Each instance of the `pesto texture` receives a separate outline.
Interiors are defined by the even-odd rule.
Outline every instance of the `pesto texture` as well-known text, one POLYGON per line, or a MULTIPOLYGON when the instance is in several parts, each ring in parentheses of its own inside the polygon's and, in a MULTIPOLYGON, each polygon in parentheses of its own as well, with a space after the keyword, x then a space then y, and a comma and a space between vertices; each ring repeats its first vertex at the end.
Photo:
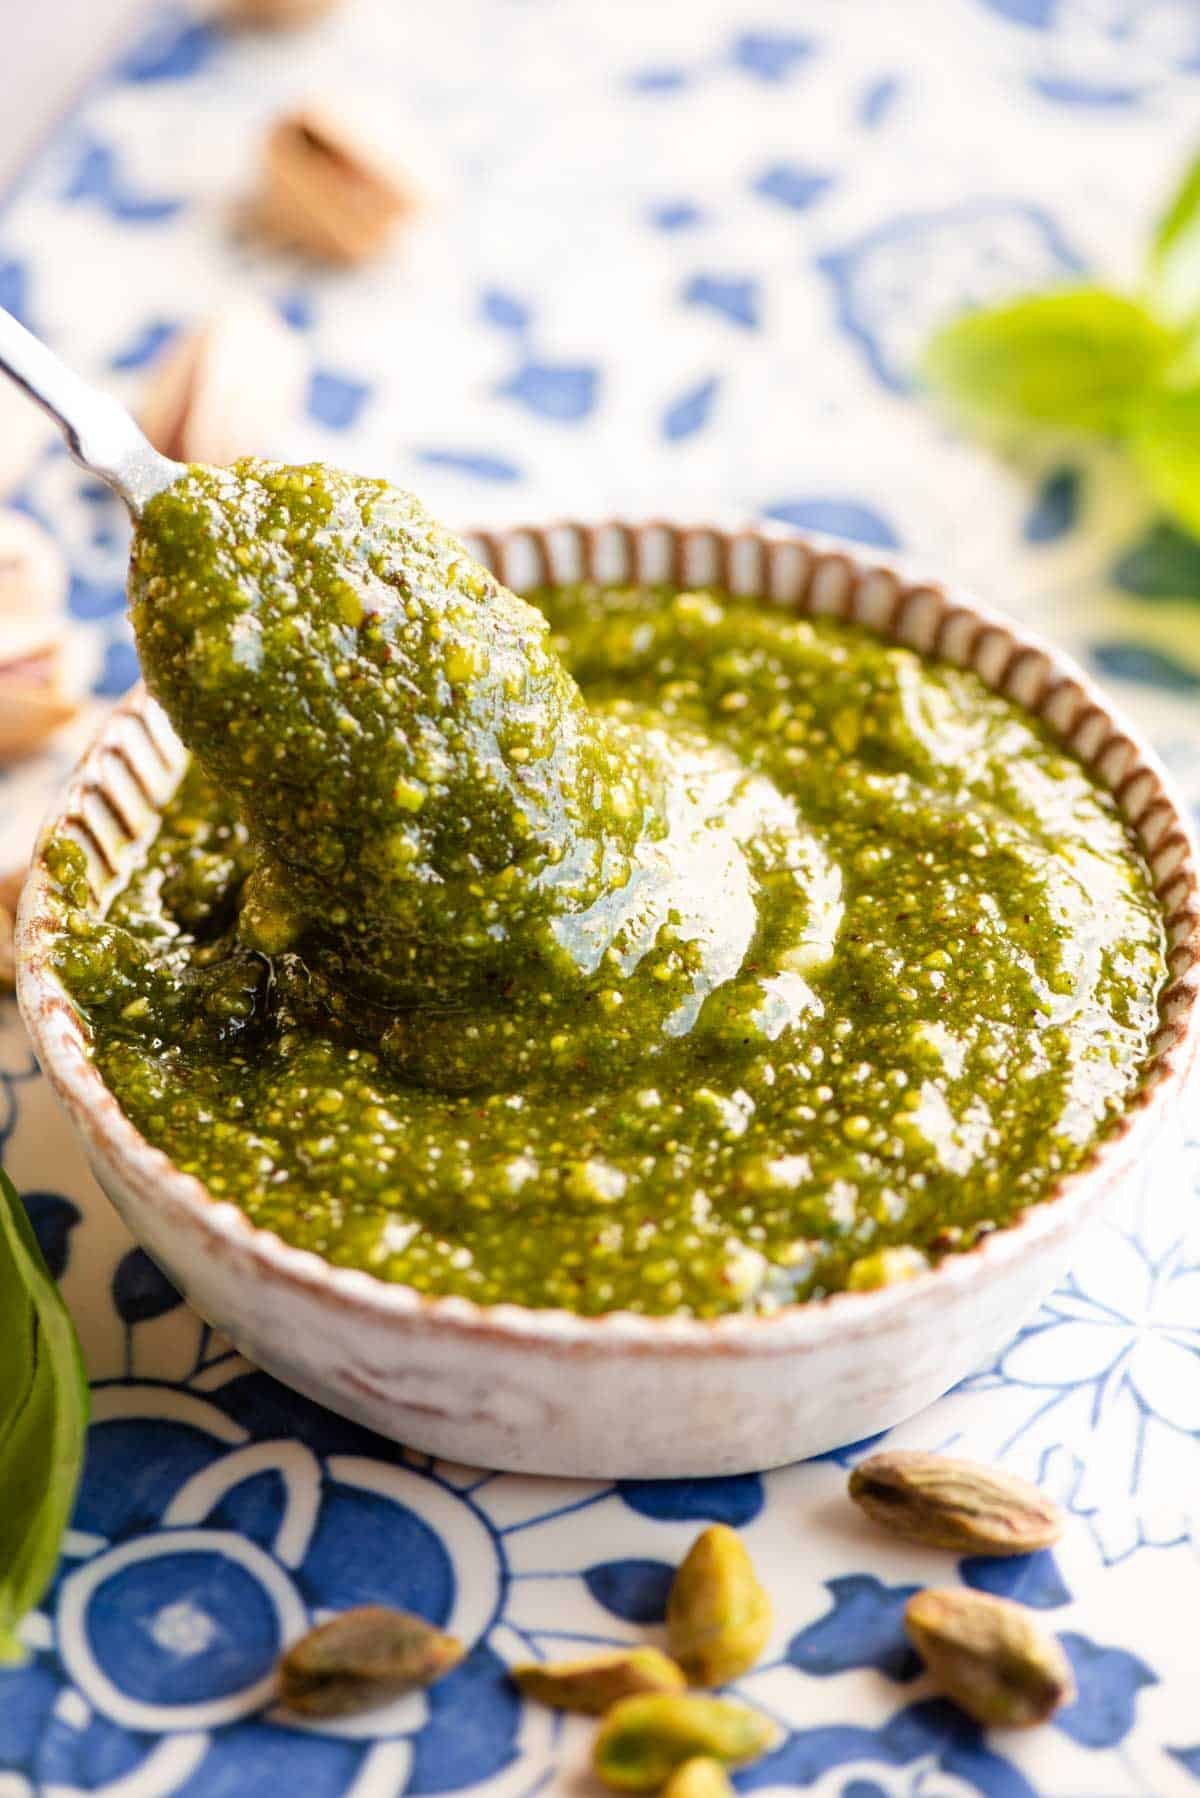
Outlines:
POLYGON ((253 465, 195 472, 149 508, 130 587, 146 676, 195 754, 146 862, 100 922, 88 916, 80 852, 63 842, 48 851, 62 896, 60 972, 91 1020, 97 1065, 135 1123, 179 1164, 291 1242, 422 1290, 596 1313, 756 1310, 903 1277, 1009 1221, 1080 1163, 1129 1099, 1145 1057, 1165 972, 1163 926, 1148 874, 1109 796, 1022 711, 967 674, 849 628, 709 592, 578 586, 515 599, 403 495, 350 476, 253 465))

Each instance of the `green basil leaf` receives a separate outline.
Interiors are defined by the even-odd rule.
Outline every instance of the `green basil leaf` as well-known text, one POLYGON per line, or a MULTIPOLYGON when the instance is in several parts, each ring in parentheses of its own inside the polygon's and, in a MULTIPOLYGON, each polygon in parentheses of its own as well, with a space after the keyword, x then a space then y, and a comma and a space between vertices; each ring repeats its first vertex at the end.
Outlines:
POLYGON ((88 1389, 76 1332, 57 1286, 44 1261, 23 1205, 10 1182, 0 1171, 0 1666, 24 1658, 17 1631, 24 1615, 39 1602, 53 1577, 82 1467, 88 1411, 88 1389))
POLYGON ((1149 258, 1149 294, 1152 305, 1163 318, 1182 324, 1200 318, 1200 156, 1189 167, 1158 224, 1151 246, 1149 258))
POLYGON ((1101 289, 1080 287, 1024 297, 993 309, 967 314, 940 330, 929 345, 924 362, 924 376, 975 422, 1050 425, 1074 432, 1110 434, 1122 432, 1133 404, 1177 348, 1177 340, 1134 301, 1101 289))
POLYGON ((1200 385, 1156 389, 1145 395, 1135 415, 1129 443, 1135 462, 1155 502, 1166 514, 1191 532, 1200 536, 1200 385))

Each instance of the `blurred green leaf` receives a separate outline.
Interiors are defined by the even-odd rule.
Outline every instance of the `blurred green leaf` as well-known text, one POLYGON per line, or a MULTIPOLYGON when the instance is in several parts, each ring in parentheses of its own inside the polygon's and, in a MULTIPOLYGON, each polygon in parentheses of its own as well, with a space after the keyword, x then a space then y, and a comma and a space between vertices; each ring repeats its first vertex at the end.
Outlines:
POLYGON ((40 1601, 54 1574, 81 1471, 88 1412, 88 1389, 74 1326, 40 1250, 21 1200, 0 1170, 0 1666, 23 1658, 18 1632, 22 1617, 40 1601))
POLYGON ((1178 324, 1194 323, 1200 315, 1200 156, 1189 167, 1157 226, 1149 253, 1149 296, 1152 305, 1163 319, 1178 324))
POLYGON ((942 329, 931 341, 922 366, 926 380, 976 423, 1053 425, 1072 432, 1114 434, 1125 429, 1133 405, 1175 352, 1178 340, 1135 301, 1099 288, 1072 288, 1025 297, 993 309, 967 314, 942 329))
POLYGON ((1200 385, 1181 387, 1166 387, 1146 393, 1137 410, 1130 435, 1130 446, 1135 462, 1151 494, 1160 509, 1191 532, 1200 535, 1200 385))

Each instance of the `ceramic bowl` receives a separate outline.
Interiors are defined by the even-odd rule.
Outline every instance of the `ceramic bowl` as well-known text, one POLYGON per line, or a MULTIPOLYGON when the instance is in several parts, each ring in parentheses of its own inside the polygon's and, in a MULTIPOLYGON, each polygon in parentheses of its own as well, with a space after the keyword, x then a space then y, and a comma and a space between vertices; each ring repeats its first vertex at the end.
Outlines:
MULTIPOLYGON (((1044 720, 1114 794, 1145 851, 1168 922, 1171 973, 1143 1084, 1091 1163, 1013 1225, 913 1281, 872 1292, 843 1294, 766 1317, 729 1316, 710 1322, 613 1314, 597 1318, 422 1295, 328 1263, 254 1227, 232 1203, 219 1202, 136 1131, 89 1061, 86 1028, 50 966, 51 900, 39 854, 23 897, 18 928, 19 997, 36 1052, 103 1186, 137 1239, 201 1314, 265 1370, 336 1410, 425 1452, 485 1467, 576 1476, 641 1477, 721 1474, 773 1466, 873 1434, 919 1410, 996 1352, 1065 1270, 1076 1236, 1150 1146, 1178 1098, 1200 1033, 1200 902, 1195 844, 1155 757, 1078 668, 997 613, 845 544, 755 530, 733 532, 656 523, 564 524, 473 536, 472 549, 515 589, 585 577, 713 583, 773 606, 857 620, 885 636, 969 667, 1044 720)), ((112 714, 45 828, 74 835, 88 855, 94 906, 103 908, 145 851, 186 758, 161 712, 140 688, 112 714)))

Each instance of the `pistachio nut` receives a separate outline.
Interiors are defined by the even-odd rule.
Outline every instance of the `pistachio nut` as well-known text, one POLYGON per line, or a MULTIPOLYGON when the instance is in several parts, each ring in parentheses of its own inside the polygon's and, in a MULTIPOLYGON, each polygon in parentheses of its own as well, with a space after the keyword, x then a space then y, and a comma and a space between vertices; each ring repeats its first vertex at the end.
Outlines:
POLYGON ((343 0, 220 0, 219 16, 228 23, 256 28, 292 28, 307 24, 337 9, 343 4, 343 0))
POLYGON ((0 763, 34 751, 78 710, 77 702, 68 690, 65 669, 67 569, 63 558, 50 536, 32 520, 14 510, 0 510, 0 763))
POLYGON ((347 264, 363 263, 383 251, 401 219, 417 210, 419 202, 415 187, 393 163, 332 107, 311 103, 279 118, 270 130, 264 148, 261 186, 252 214, 259 228, 275 239, 325 261, 347 264))
POLYGON ((633 1697, 620 1702, 605 1716, 594 1746, 593 1767, 603 1782, 617 1791, 652 1791, 660 1788, 679 1766, 695 1758, 714 1759, 723 1766, 740 1766, 762 1755, 780 1739, 777 1727, 764 1715, 734 1701, 694 1694, 659 1694, 633 1697))
POLYGON ((999 1556, 1024 1554, 1052 1545, 1062 1533, 1064 1518, 1058 1506, 1033 1485, 1001 1469, 959 1459, 915 1451, 889 1451, 869 1457, 851 1472, 848 1494, 869 1517, 893 1533, 920 1544, 957 1553, 999 1556))
POLYGON ((10 989, 15 983, 14 929, 17 906, 26 871, 21 869, 0 877, 0 992, 10 989))
POLYGON ((463 1644, 418 1617, 382 1606, 364 1606, 345 1612, 308 1633, 289 1648, 279 1663, 279 1695, 284 1707, 301 1715, 320 1719, 349 1716, 385 1703, 416 1687, 426 1687, 450 1672, 463 1658, 463 1644))
POLYGON ((601 1716, 621 1699, 638 1694, 683 1691, 687 1682, 681 1669, 660 1650, 650 1647, 611 1650, 568 1661, 524 1664, 511 1669, 511 1677, 526 1697, 562 1710, 601 1716))
POLYGON ((724 1767, 719 1761, 706 1757, 697 1757, 682 1763, 671 1775, 662 1789, 662 1798, 734 1798, 734 1789, 724 1767))
POLYGON ((906 1605, 905 1620, 909 1636, 942 1693, 983 1726, 1030 1726, 1044 1721, 1076 1695, 1071 1668, 1058 1641, 1045 1631, 1027 1608, 1008 1600, 963 1588, 921 1590, 906 1605))
POLYGON ((299 340, 262 301, 246 298, 226 308, 175 340, 153 373, 138 415, 143 431, 158 450, 179 461, 226 465, 247 454, 269 454, 286 448, 287 424, 299 413, 307 362, 299 340))
POLYGON ((9 661, 0 660, 0 764, 30 753, 42 746, 55 732, 76 715, 79 703, 65 691, 62 650, 56 644, 34 655, 9 661))
POLYGON ((721 1523, 706 1529, 695 1541, 676 1574, 667 1603, 668 1647, 693 1684, 721 1686, 746 1672, 761 1655, 770 1633, 772 1620, 771 1603, 756 1574, 750 1556, 736 1531, 721 1523))

